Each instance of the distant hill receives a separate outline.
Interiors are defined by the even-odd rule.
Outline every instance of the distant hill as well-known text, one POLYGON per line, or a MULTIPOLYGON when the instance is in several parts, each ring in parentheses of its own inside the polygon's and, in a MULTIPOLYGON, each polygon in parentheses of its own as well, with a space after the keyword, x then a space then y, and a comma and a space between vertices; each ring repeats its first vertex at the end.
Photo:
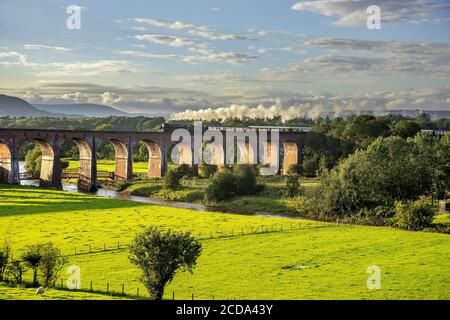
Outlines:
POLYGON ((0 116, 22 117, 41 116, 59 116, 59 115, 48 112, 44 110, 41 110, 33 106, 24 100, 17 97, 0 94, 0 116))
POLYGON ((121 111, 109 106, 97 104, 92 104, 87 103, 83 104, 34 104, 35 107, 41 110, 46 112, 57 113, 62 114, 68 117, 97 117, 120 116, 129 116, 129 114, 121 111))

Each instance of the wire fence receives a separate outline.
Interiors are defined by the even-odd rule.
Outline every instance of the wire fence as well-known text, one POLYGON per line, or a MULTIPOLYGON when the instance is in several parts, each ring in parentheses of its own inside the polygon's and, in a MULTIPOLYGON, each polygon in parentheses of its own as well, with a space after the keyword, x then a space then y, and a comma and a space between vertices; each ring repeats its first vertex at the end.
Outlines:
MULTIPOLYGON (((242 228, 226 230, 211 230, 208 232, 196 232, 190 231, 193 236, 198 240, 203 241, 218 239, 262 234, 286 232, 304 230, 327 228, 335 228, 336 226, 348 228, 352 228, 352 224, 347 224, 333 223, 335 224, 310 221, 312 222, 304 222, 283 224, 283 223, 242 228)), ((72 256, 113 251, 127 250, 129 244, 118 241, 117 242, 103 243, 104 244, 94 243, 75 245, 71 252, 66 252, 65 256, 72 256)), ((183 229, 178 231, 183 232, 183 229)))

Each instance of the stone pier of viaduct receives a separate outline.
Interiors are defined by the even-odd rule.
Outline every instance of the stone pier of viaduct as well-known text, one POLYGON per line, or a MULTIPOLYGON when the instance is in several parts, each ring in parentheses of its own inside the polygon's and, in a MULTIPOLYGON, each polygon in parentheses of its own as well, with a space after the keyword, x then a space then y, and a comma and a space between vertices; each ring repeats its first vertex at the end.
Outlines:
MULTIPOLYGON (((166 128, 162 131, 154 132, 92 131, 47 129, 10 129, 0 128, 0 183, 20 184, 19 165, 19 148, 28 141, 35 141, 42 149, 42 159, 40 177, 40 183, 41 187, 62 188, 61 174, 60 153, 61 146, 68 140, 73 141, 78 148, 80 161, 79 170, 78 189, 91 192, 97 190, 97 172, 96 168, 97 156, 97 148, 101 142, 108 141, 114 146, 115 154, 115 180, 127 180, 132 178, 133 170, 132 151, 135 145, 142 142, 146 145, 149 153, 148 177, 162 177, 166 172, 172 148, 176 147, 180 148, 180 160, 184 163, 190 164, 196 173, 197 167, 193 160, 193 140, 188 150, 182 150, 181 146, 187 147, 179 141, 171 141, 172 128, 166 128)), ((308 130, 289 128, 276 128, 279 132, 279 146, 278 150, 281 167, 279 173, 284 174, 290 166, 301 162, 302 147, 308 130)), ((262 150, 249 150, 243 147, 246 161, 260 163, 260 155, 262 150)), ((223 154, 215 158, 215 165, 222 166, 227 162, 223 154)), ((214 129, 219 130, 225 135, 227 131, 240 130, 248 130, 244 128, 237 128, 224 127, 214 129)), ((257 127, 252 129, 256 131, 263 129, 257 127)), ((264 128, 266 132, 275 128, 264 128)))

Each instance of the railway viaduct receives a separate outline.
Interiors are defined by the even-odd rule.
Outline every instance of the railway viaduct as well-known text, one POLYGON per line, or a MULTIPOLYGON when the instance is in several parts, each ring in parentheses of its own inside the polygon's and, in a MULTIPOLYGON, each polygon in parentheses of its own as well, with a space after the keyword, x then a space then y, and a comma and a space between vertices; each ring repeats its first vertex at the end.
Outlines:
MULTIPOLYGON (((161 130, 153 132, 95 131, 44 129, 18 129, 0 128, 0 183, 20 184, 19 165, 19 149, 26 141, 34 141, 39 145, 42 151, 42 159, 40 177, 40 187, 57 188, 62 188, 60 156, 60 147, 68 140, 73 141, 78 148, 80 160, 78 186, 80 190, 91 192, 97 190, 97 148, 102 141, 108 141, 113 145, 115 152, 115 166, 114 179, 119 180, 127 180, 132 178, 133 171, 132 152, 134 146, 140 142, 146 144, 149 154, 148 177, 162 177, 167 170, 167 166, 171 159, 170 155, 173 148, 179 148, 180 159, 177 163, 186 163, 192 166, 195 173, 199 166, 194 163, 193 151, 194 143, 190 140, 190 147, 185 143, 181 143, 181 139, 177 141, 172 141, 172 132, 178 128, 167 125, 161 130)), ((288 167, 301 162, 302 147, 309 128, 267 127, 215 127, 210 129, 220 131, 224 136, 231 131, 253 131, 258 132, 262 130, 267 133, 275 129, 279 132, 278 150, 280 162, 280 169, 278 173, 285 174, 288 167)), ((261 153, 270 149, 270 132, 268 143, 264 146, 265 150, 249 150, 247 139, 243 148, 236 144, 232 147, 245 153, 246 163, 261 163, 261 153)), ((223 152, 215 154, 214 163, 220 167, 226 163, 226 157, 223 152)), ((186 131, 193 132, 193 127, 185 126, 186 131)), ((205 132, 208 128, 203 126, 201 131, 205 132)), ((204 145, 212 141, 205 141, 204 145)))

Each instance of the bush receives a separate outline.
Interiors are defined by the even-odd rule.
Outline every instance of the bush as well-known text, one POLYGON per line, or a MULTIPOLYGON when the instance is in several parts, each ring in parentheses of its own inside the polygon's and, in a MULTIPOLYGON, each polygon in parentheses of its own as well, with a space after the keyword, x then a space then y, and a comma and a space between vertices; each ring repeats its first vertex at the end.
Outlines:
POLYGON ((217 173, 218 168, 216 165, 204 164, 200 164, 198 167, 198 173, 200 177, 205 178, 209 178, 213 176, 216 171, 217 173))
POLYGON ((42 283, 45 287, 54 287, 61 271, 63 267, 67 262, 67 258, 63 257, 59 249, 54 247, 52 243, 48 243, 39 246, 39 250, 41 257, 38 267, 40 272, 42 283))
POLYGON ((41 169, 42 155, 41 147, 36 145, 34 148, 28 151, 25 157, 25 170, 27 173, 36 174, 40 174, 41 169))
POLYGON ((397 201, 395 204, 395 225, 399 228, 409 230, 420 230, 427 227, 431 226, 434 217, 434 213, 431 207, 427 203, 426 198, 421 198, 413 202, 405 202, 397 201))
POLYGON ((13 278, 13 281, 15 285, 21 285, 22 283, 22 277, 24 273, 25 273, 27 269, 27 265, 26 264, 23 260, 19 259, 13 259, 9 264, 7 270, 8 276, 13 278))
POLYGON ((179 188, 180 186, 180 180, 181 178, 179 172, 175 169, 176 170, 171 170, 167 171, 163 178, 163 188, 166 189, 171 190, 175 190, 179 188))
POLYGON ((140 268, 142 272, 141 279, 152 299, 161 300, 163 296, 165 286, 170 283, 177 272, 179 270, 192 272, 195 267, 197 259, 201 252, 201 243, 192 237, 190 233, 178 233, 170 230, 163 232, 156 228, 151 227, 142 233, 138 234, 130 246, 130 253, 129 258, 132 263, 140 268))
POLYGON ((9 241, 5 241, 3 245, 0 248, 0 281, 3 280, 6 269, 8 264, 11 257, 11 246, 9 241))
POLYGON ((237 180, 235 176, 230 170, 226 169, 215 174, 214 175, 206 189, 205 196, 207 200, 211 201, 215 201, 219 202, 230 198, 234 196, 237 188, 237 180))
POLYGON ((287 174, 290 175, 296 175, 294 174, 301 175, 302 173, 302 165, 300 164, 292 164, 294 165, 290 165, 287 171, 287 174))
POLYGON ((28 245, 25 249, 24 253, 22 255, 21 259, 25 262, 27 266, 31 268, 33 272, 33 286, 37 286, 38 284, 37 275, 38 271, 38 267, 41 261, 42 257, 41 251, 39 245, 28 245))
POLYGON ((256 193, 256 176, 255 167, 248 165, 237 165, 233 168, 233 172, 236 177, 236 194, 240 196, 254 194, 256 193))
POLYGON ((300 184, 300 176, 297 174, 291 174, 286 177, 287 196, 292 198, 304 194, 303 189, 300 184))
POLYGON ((184 177, 190 177, 194 176, 192 167, 187 164, 180 164, 175 170, 178 175, 179 175, 179 179, 183 178, 184 177))

